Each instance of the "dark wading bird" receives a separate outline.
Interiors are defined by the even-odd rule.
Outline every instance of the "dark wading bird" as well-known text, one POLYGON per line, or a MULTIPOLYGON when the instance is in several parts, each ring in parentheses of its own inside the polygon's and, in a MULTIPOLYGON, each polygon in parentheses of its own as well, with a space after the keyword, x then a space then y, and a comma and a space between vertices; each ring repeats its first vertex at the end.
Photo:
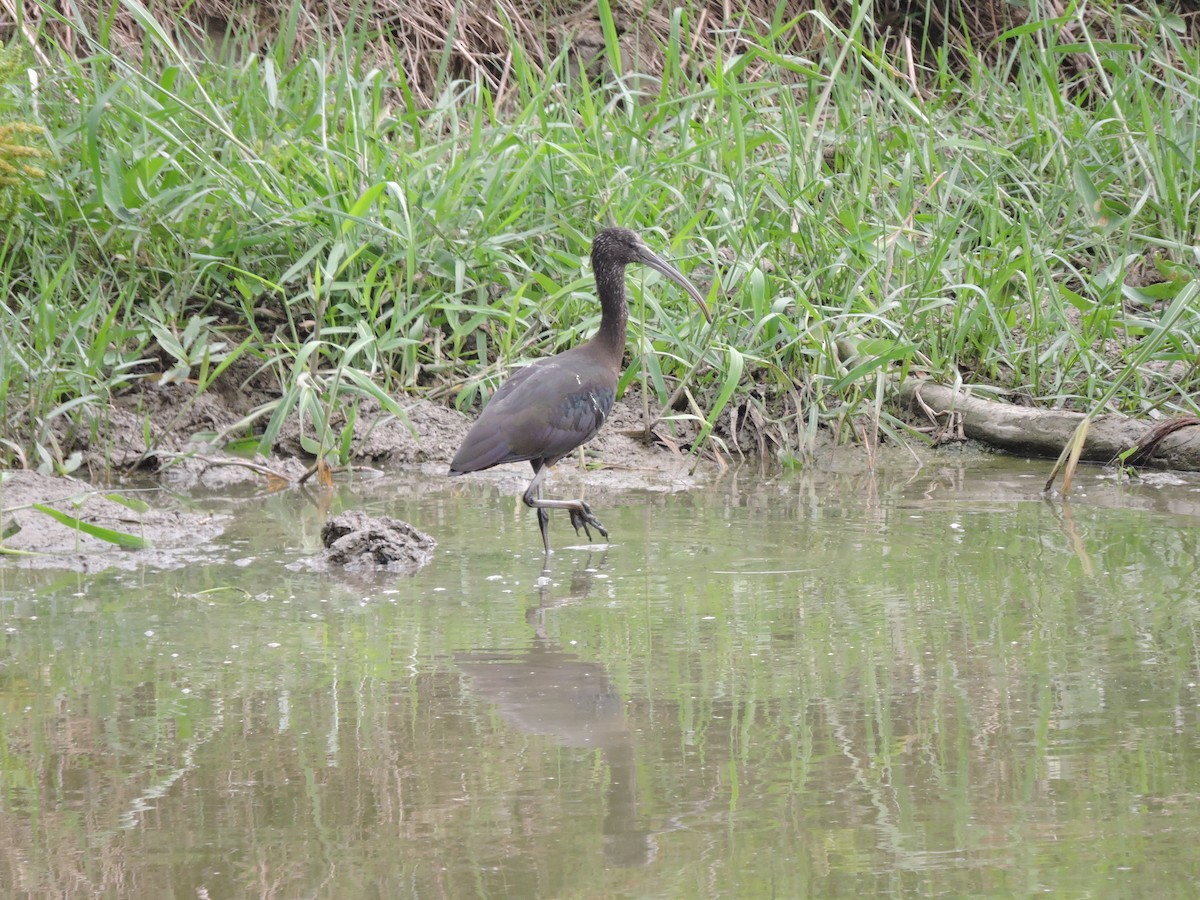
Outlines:
POLYGON ((542 499, 540 488, 550 466, 595 436, 613 407, 626 341, 628 311, 625 296, 624 274, 626 265, 640 262, 679 284, 701 308, 707 320, 712 321, 702 293, 677 270, 649 249, 635 232, 620 227, 602 230, 593 241, 591 255, 594 276, 601 307, 599 331, 588 341, 562 353, 539 360, 513 374, 496 391, 453 458, 449 474, 453 476, 519 461, 529 461, 535 474, 523 496, 524 504, 536 510, 547 557, 551 551, 548 531, 549 509, 566 509, 577 534, 582 527, 591 541, 590 525, 607 539, 608 533, 583 499, 542 499))

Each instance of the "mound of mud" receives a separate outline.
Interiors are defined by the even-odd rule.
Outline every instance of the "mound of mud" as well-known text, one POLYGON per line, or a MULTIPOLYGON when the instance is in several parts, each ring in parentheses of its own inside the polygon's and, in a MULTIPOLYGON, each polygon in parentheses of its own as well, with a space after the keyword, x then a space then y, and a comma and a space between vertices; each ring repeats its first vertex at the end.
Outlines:
POLYGON ((342 513, 330 519, 322 528, 321 537, 326 549, 306 563, 314 570, 328 572, 343 570, 358 573, 382 571, 393 574, 411 574, 431 561, 436 544, 436 540, 404 521, 385 516, 371 517, 360 511, 355 510, 342 513))

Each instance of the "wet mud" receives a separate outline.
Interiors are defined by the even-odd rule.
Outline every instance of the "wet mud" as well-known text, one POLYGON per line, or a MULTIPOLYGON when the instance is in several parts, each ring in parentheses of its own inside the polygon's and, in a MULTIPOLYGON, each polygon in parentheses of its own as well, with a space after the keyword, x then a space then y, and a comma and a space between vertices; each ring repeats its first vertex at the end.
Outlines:
POLYGON ((344 571, 356 573, 378 572, 392 574, 411 574, 431 561, 437 544, 436 540, 405 521, 386 516, 372 517, 356 509, 335 515, 322 526, 321 536, 325 549, 302 564, 321 573, 344 571))
POLYGON ((30 471, 0 472, 0 520, 6 536, 1 544, 0 564, 39 568, 54 568, 88 572, 111 568, 132 569, 141 567, 176 568, 209 558, 214 542, 231 522, 228 516, 184 510, 167 493, 157 490, 144 492, 136 488, 101 488, 72 477, 50 477, 30 471), (59 521, 34 505, 42 505, 97 527, 146 541, 144 549, 123 549, 111 541, 59 521), (142 511, 130 507, 129 503, 149 506, 142 511))
MULTIPOLYGON (((269 456, 247 458, 226 451, 229 442, 247 433, 246 417, 278 396, 261 377, 227 378, 200 395, 193 384, 147 384, 115 399, 101 424, 84 435, 64 424, 59 445, 79 453, 92 482, 25 471, 9 472, 0 494, 0 509, 13 533, 1 542, 0 562, 91 571, 112 567, 176 567, 217 552, 213 543, 226 527, 223 517, 193 513, 181 508, 170 491, 217 495, 297 488, 311 475, 311 457, 304 453, 300 418, 293 416, 282 427, 269 456), (32 509, 34 503, 48 504, 88 523, 144 537, 148 548, 126 551, 32 509), (106 492, 142 491, 148 480, 171 491, 149 489, 139 495, 151 507, 141 514, 103 496, 106 492)), ((606 491, 639 490, 674 492, 697 486, 696 459, 683 451, 696 433, 691 422, 656 421, 647 437, 646 408, 634 391, 618 402, 597 439, 553 468, 552 481, 569 491, 572 485, 593 485, 606 491)), ((353 469, 416 469, 433 479, 448 478, 447 465, 475 418, 421 398, 404 402, 405 418, 383 412, 372 400, 357 403, 351 447, 353 469)), ((346 526, 319 558, 296 562, 324 571, 411 571, 425 563, 436 542, 405 523, 391 524, 379 519, 346 526)), ((455 481, 479 480, 515 494, 524 490, 532 473, 523 463, 467 475, 455 481)), ((335 433, 345 425, 340 413, 330 423, 335 433)), ((652 403, 648 413, 654 422, 660 409, 652 403)))

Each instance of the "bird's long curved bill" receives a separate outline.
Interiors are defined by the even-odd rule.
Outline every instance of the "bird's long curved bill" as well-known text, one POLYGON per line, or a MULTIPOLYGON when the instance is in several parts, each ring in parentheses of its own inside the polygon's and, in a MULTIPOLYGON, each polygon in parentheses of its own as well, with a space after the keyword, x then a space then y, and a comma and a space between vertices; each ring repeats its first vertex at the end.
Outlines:
POLYGON ((669 263, 647 248, 641 247, 640 252, 640 262, 653 269, 674 282, 686 291, 689 295, 699 306, 708 322, 712 322, 712 316, 703 295, 685 276, 669 263))

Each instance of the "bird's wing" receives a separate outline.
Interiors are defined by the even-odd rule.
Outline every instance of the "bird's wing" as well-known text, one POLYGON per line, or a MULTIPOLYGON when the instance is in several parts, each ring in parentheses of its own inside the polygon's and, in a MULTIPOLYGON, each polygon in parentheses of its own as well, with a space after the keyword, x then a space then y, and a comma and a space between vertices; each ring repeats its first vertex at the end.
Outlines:
POLYGON ((450 466, 454 474, 485 469, 503 463, 540 459, 552 463, 593 437, 602 425, 615 400, 615 377, 596 377, 589 369, 563 364, 558 358, 550 358, 521 370, 498 390, 467 436, 450 466))
POLYGON ((521 461, 517 459, 509 459, 510 451, 503 426, 507 414, 500 409, 500 403, 536 372, 538 365, 534 363, 512 373, 493 394, 456 453, 450 467, 450 474, 454 475, 486 469, 504 462, 521 461))
POLYGON ((594 437, 612 408, 615 397, 615 385, 591 380, 572 370, 552 370, 543 376, 544 382, 526 389, 522 396, 530 398, 513 415, 508 431, 508 442, 513 453, 522 459, 542 458, 550 465, 594 437))
POLYGON ((512 373, 493 394, 488 404, 488 407, 500 401, 505 397, 512 393, 538 370, 539 365, 535 362, 512 373))

